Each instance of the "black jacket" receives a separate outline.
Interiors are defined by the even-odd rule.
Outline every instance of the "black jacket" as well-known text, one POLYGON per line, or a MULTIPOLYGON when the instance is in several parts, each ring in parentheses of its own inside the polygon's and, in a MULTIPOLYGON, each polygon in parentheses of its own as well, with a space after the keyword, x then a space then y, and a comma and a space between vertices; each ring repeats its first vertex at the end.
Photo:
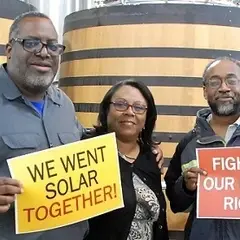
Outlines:
MULTIPOLYGON (((186 166, 190 168, 196 159, 196 148, 224 147, 233 146, 240 146, 240 127, 237 128, 227 145, 222 138, 216 135, 206 120, 211 112, 209 109, 203 109, 198 112, 195 128, 190 132, 180 141, 172 158, 165 177, 166 185, 166 192, 169 199, 172 211, 176 213, 179 212, 190 212, 189 218, 185 227, 185 240, 240 240, 240 220, 218 219, 196 219, 196 192, 190 192, 186 189, 182 175, 185 167, 186 166)), ((214 204, 210 203, 214 208, 214 204)))
POLYGON ((99 239, 104 240, 126 240, 128 236, 133 218, 135 213, 136 203, 136 199, 135 192, 132 179, 132 172, 136 173, 153 191, 157 197, 159 201, 160 205, 160 212, 158 221, 154 223, 153 227, 154 235, 153 240, 168 240, 168 232, 166 220, 166 204, 164 196, 162 191, 161 180, 161 174, 156 162, 156 158, 154 154, 152 154, 151 150, 141 149, 140 153, 134 164, 131 164, 119 156, 121 176, 123 194, 124 202, 125 207, 102 215, 89 220, 90 230, 89 234, 86 239, 89 240, 95 240, 99 239))

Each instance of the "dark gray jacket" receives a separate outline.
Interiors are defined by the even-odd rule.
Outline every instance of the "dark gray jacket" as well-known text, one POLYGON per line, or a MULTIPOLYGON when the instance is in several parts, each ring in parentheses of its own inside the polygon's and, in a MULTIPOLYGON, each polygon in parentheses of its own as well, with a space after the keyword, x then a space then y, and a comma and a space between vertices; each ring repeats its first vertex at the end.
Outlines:
MULTIPOLYGON (((60 145, 69 143, 80 140, 82 136, 83 130, 80 124, 76 121, 74 108, 72 103, 68 97, 60 90, 52 86, 48 90, 46 94, 43 117, 37 112, 29 101, 23 97, 16 86, 8 76, 3 65, 0 68, 0 129, 0 176, 5 176, 10 177, 10 175, 6 160, 10 158, 60 145)), ((12 207, 8 212, 0 215, 0 240, 82 240, 88 231, 88 222, 86 221, 53 230, 42 232, 18 235, 15 234, 14 208, 12 207)))
MULTIPOLYGON (((178 145, 171 161, 165 177, 166 185, 167 185, 166 192, 170 202, 172 211, 176 213, 179 212, 190 212, 189 218, 185 227, 185 240, 240 240, 240 220, 208 219, 196 219, 196 192, 189 192, 186 188, 183 180, 182 173, 184 170, 190 167, 196 166, 196 148, 217 147, 224 147, 225 143, 223 139, 216 135, 206 120, 211 112, 210 109, 203 109, 198 112, 195 128, 184 137, 178 145)), ((227 146, 240 146, 240 128, 238 127, 234 133, 227 146)), ((214 208, 214 203, 210 203, 214 208)))

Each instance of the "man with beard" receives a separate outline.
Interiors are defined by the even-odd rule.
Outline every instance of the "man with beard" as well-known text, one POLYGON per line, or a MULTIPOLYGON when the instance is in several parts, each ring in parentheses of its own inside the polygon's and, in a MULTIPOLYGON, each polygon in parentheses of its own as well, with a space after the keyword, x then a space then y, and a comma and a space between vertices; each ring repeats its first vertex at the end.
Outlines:
MULTIPOLYGON (((65 47, 57 42, 58 36, 52 22, 47 15, 37 12, 27 12, 17 17, 14 21, 10 29, 8 44, 6 46, 7 64, 0 65, 0 111, 1 115, 0 120, 0 240, 80 240, 84 238, 88 231, 88 222, 86 221, 52 230, 28 234, 15 235, 15 221, 13 203, 15 199, 15 195, 22 193, 24 186, 18 181, 11 178, 6 159, 77 141, 81 139, 85 131, 76 119, 74 106, 70 99, 59 89, 53 86, 52 83, 59 67, 59 57, 64 51, 65 47)), ((157 144, 153 151, 156 155, 156 160, 161 168, 163 162, 162 153, 160 148, 157 144)))
MULTIPOLYGON (((190 214, 185 227, 185 240, 240 240, 240 220, 216 219, 196 219, 196 199, 197 179, 199 174, 205 175, 207 174, 204 170, 197 167, 196 156, 196 148, 221 147, 240 146, 240 114, 239 110, 240 106, 240 63, 234 59, 226 57, 222 57, 214 60, 206 67, 203 76, 203 90, 205 99, 207 100, 210 108, 200 110, 197 114, 196 123, 194 129, 187 134, 178 144, 165 177, 167 187, 166 192, 170 202, 172 211, 176 213, 188 211, 190 214)), ((213 205, 214 208, 214 203, 208 203, 213 205)))
POLYGON ((75 116, 75 111, 72 103, 68 97, 61 91, 51 85, 57 72, 59 63, 59 57, 63 52, 65 47, 57 42, 58 36, 52 22, 46 15, 35 12, 29 12, 20 16, 15 20, 10 29, 9 41, 6 47, 7 60, 7 64, 3 64, 0 68, 0 111, 1 115, 0 120, 0 240, 82 240, 87 233, 88 229, 88 223, 86 221, 52 230, 34 233, 18 235, 15 234, 15 221, 13 203, 15 198, 15 194, 21 193, 24 188, 17 180, 11 179, 6 159, 37 151, 80 140, 82 135, 83 129, 77 122, 75 116))

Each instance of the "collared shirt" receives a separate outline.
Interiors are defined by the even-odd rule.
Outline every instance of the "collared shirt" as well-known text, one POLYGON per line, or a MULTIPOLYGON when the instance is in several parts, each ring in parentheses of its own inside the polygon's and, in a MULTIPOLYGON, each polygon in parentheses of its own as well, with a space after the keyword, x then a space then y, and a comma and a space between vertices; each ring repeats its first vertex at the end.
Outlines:
MULTIPOLYGON (((39 113, 29 100, 23 96, 14 83, 9 77, 5 69, 6 65, 0 66, 0 151, 0 176, 10 177, 10 174, 7 163, 7 159, 18 156, 69 143, 77 141, 81 139, 83 131, 82 126, 76 121, 75 112, 73 104, 67 96, 60 90, 53 86, 50 86, 46 93, 44 100, 44 105, 43 114, 39 113)), ((85 221, 79 223, 49 231, 27 234, 15 235, 14 208, 12 207, 8 212, 0 215, 0 239, 9 240, 50 240, 54 239, 63 240, 82 240, 88 229, 88 223, 85 221)))
MULTIPOLYGON (((233 134, 240 124, 240 116, 233 124, 229 125, 225 135, 225 138, 224 139, 227 144, 231 138, 233 135, 233 134)), ((212 118, 212 114, 210 114, 207 118, 207 122, 211 122, 210 121, 212 118)))

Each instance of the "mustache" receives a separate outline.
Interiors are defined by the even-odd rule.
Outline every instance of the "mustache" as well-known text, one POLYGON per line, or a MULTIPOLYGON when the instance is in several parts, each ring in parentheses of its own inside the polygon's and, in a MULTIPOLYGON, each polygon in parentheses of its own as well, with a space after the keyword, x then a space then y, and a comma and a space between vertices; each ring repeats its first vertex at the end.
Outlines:
POLYGON ((234 99, 234 96, 227 94, 222 94, 224 95, 219 95, 215 97, 216 99, 223 98, 230 98, 234 99))

